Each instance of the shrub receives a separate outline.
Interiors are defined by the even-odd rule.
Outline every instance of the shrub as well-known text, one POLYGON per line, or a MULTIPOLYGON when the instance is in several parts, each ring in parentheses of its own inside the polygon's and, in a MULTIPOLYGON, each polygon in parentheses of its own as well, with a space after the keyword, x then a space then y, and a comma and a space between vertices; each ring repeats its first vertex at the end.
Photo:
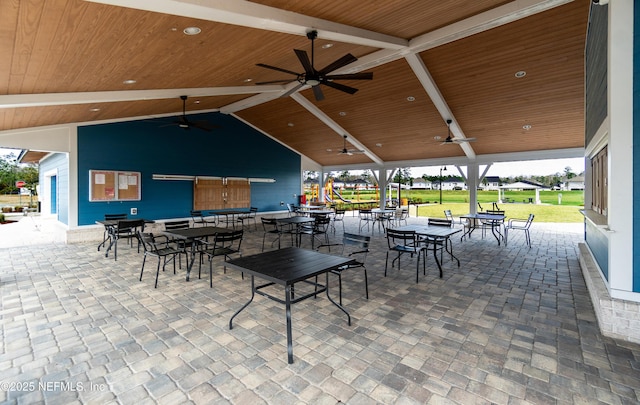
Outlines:
POLYGON ((5 215, 2 213, 0 213, 0 223, 6 222, 5 221, 5 215))

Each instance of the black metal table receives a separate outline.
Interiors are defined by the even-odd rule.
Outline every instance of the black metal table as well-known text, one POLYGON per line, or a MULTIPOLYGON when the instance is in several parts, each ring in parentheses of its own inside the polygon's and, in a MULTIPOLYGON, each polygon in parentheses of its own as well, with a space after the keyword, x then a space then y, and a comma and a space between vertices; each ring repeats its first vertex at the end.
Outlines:
POLYGON ((187 268, 186 281, 189 281, 192 268, 195 261, 196 247, 198 240, 205 239, 211 236, 214 236, 219 233, 227 233, 233 231, 227 228, 206 226, 204 227, 197 227, 185 229, 179 229, 168 231, 164 231, 163 233, 168 236, 184 240, 189 241, 191 246, 190 259, 189 263, 187 263, 187 268))
MULTIPOLYGON (((99 220, 95 222, 104 226, 107 232, 108 238, 103 240, 98 246, 97 250, 100 251, 100 249, 106 245, 107 240, 109 241, 109 245, 105 248, 105 257, 108 257, 109 252, 112 248, 116 242, 119 224, 120 223, 128 224, 129 223, 137 225, 142 228, 146 224, 150 224, 156 221, 139 218, 140 219, 129 219, 107 220, 99 220)), ((114 256, 117 260, 117 253, 114 253, 114 256)))
MULTIPOLYGON (((418 235, 437 240, 439 239, 443 241, 445 250, 447 251, 452 258, 456 260, 458 267, 460 267, 460 260, 454 255, 452 251, 447 248, 448 244, 447 242, 452 235, 462 231, 461 229, 442 226, 411 225, 406 225, 395 229, 403 231, 413 231, 418 235)), ((433 250, 434 258, 438 267, 441 279, 443 276, 442 266, 437 256, 436 243, 433 243, 433 250)))
POLYGON ((277 223, 281 225, 287 225, 291 226, 288 232, 296 237, 296 246, 299 247, 301 243, 301 238, 300 227, 305 224, 313 223, 316 220, 312 217, 302 216, 296 216, 292 217, 276 218, 277 223))
POLYGON ((469 225, 469 229, 461 236, 461 240, 467 236, 471 237, 472 232, 478 227, 478 221, 485 221, 491 223, 491 227, 492 233, 498 242, 498 245, 500 245, 500 240, 503 236, 499 229, 500 224, 503 224, 505 219, 505 215, 497 214, 479 213, 472 214, 462 215, 460 218, 468 219, 469 225), (499 232, 494 231, 497 227, 499 232))
POLYGON ((291 308, 291 304, 296 303, 321 293, 325 291, 329 300, 348 316, 348 325, 351 325, 351 319, 347 310, 330 297, 328 284, 330 271, 351 263, 354 259, 332 255, 295 247, 291 247, 267 252, 231 260, 225 264, 229 267, 251 275, 251 298, 231 317, 228 328, 233 329, 233 319, 253 301, 256 293, 285 305, 287 338, 288 363, 292 365, 293 359, 291 308), (293 298, 293 289, 294 283, 307 282, 315 287, 314 292, 293 298), (284 300, 261 290, 271 285, 280 285, 285 287, 285 296, 284 300), (308 279, 326 273, 326 284, 322 285, 308 279), (255 276, 267 281, 267 283, 256 286, 254 280, 255 276))

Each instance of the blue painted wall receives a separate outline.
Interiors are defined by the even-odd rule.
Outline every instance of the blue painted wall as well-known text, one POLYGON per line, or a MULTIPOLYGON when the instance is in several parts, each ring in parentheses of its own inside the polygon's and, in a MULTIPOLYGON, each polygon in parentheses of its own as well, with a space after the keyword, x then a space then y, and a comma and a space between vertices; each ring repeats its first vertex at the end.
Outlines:
MULTIPOLYGON (((640 72, 640 8, 636 1, 634 4, 634 25, 633 78, 633 145, 640 145, 640 126, 636 124, 636 118, 640 118, 640 83, 638 79, 640 72)), ((640 253, 636 247, 640 246, 640 209, 638 204, 634 204, 633 213, 633 292, 640 292, 640 253)), ((640 151, 638 147, 633 147, 633 201, 636 202, 640 201, 640 151)))
POLYGON ((300 193, 301 171, 301 159, 299 154, 295 153, 231 116, 218 113, 189 115, 189 119, 195 121, 206 120, 218 127, 209 132, 196 129, 184 130, 170 124, 172 118, 86 126, 78 128, 78 225, 93 224, 107 213, 129 213, 132 207, 138 208, 138 216, 147 219, 158 219, 188 217, 193 204, 193 183, 189 181, 152 180, 152 174, 274 178, 276 183, 252 183, 251 188, 251 205, 262 211, 283 210, 280 201, 295 203, 295 195, 300 193), (91 169, 141 172, 141 201, 113 202, 89 202, 89 173, 91 169))
MULTIPOLYGON (((56 180, 56 184, 57 188, 56 193, 57 207, 52 207, 57 216, 59 222, 69 225, 69 162, 67 153, 56 153, 41 161, 39 165, 39 182, 43 188, 46 182, 50 182, 49 178, 45 179, 44 174, 55 170, 57 171, 56 180)), ((48 196, 44 198, 50 198, 48 196)))

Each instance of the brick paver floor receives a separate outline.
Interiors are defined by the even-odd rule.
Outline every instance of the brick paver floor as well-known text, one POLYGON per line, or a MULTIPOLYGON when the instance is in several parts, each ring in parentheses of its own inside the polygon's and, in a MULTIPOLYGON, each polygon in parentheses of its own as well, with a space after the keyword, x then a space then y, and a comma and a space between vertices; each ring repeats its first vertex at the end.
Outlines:
MULTIPOLYGON (((640 346, 601 336, 577 259, 582 225, 533 223, 532 232, 533 248, 526 247, 522 233, 514 233, 508 246, 498 246, 494 239, 476 234, 465 241, 455 238, 452 245, 461 262, 460 268, 445 257, 443 279, 439 278, 432 255, 427 258, 427 272, 415 283, 415 259, 403 259, 401 270, 394 268, 384 277, 386 238, 376 231, 368 258, 369 300, 364 297, 363 274, 359 269, 343 275, 343 303, 352 315, 352 324, 323 296, 301 302, 293 306, 294 364, 287 364, 284 306, 260 296, 235 320, 233 331, 228 328, 229 317, 249 298, 250 279, 215 262, 213 288, 209 288, 208 272, 185 283, 183 268, 174 275, 171 267, 161 274, 157 290, 153 288, 155 263, 152 259, 139 282, 142 255, 122 243, 116 261, 96 251, 97 242, 69 245, 35 239, 27 246, 0 244, 0 403, 17 404, 45 403, 198 404, 423 404, 427 403, 564 404, 636 404, 640 399, 640 346)), ((242 245, 245 256, 260 251, 263 232, 247 231, 242 245)), ((346 230, 357 231, 357 219, 345 216, 346 230)), ((332 241, 340 241, 340 225, 337 234, 330 234, 332 241)), ((335 294, 338 280, 332 278, 331 286, 335 294)))

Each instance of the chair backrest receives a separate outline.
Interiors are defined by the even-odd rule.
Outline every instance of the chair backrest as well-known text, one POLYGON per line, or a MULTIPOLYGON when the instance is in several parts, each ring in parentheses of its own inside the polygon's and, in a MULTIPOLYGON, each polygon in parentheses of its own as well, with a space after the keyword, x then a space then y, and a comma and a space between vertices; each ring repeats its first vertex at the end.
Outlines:
POLYGON ((165 230, 171 230, 188 229, 190 226, 190 222, 187 220, 181 220, 177 221, 165 222, 165 230))
POLYGON ((444 210, 444 212, 446 219, 453 221, 453 216, 451 210, 447 209, 448 210, 444 210))
POLYGON ((120 233, 131 231, 137 228, 144 230, 144 220, 134 219, 123 219, 125 220, 120 220, 119 219, 118 224, 117 228, 119 234, 120 233))
POLYGON ((250 217, 255 217, 258 211, 258 208, 256 207, 250 207, 250 209, 248 215, 250 217))
POLYGON ((370 243, 371 237, 369 236, 357 234, 348 233, 344 233, 343 236, 343 242, 342 240, 344 246, 353 246, 359 249, 368 249, 370 243))
POLYGON ((123 214, 105 214, 104 217, 105 220, 118 220, 127 219, 128 217, 126 213, 121 213, 123 214))
POLYGON ((261 217, 261 221, 265 232, 273 231, 278 229, 278 224, 276 219, 274 218, 269 218, 261 217))
POLYGON ((139 230, 138 229, 137 234, 138 239, 141 243, 145 252, 153 252, 157 251, 157 247, 156 243, 155 238, 152 233, 145 233, 139 230))
POLYGON ((334 211, 334 219, 337 220, 341 220, 343 219, 345 214, 345 210, 343 209, 337 209, 337 207, 334 211))
POLYGON ((319 231, 326 231, 328 226, 330 222, 330 218, 327 216, 315 216, 314 219, 314 225, 316 230, 319 231))
POLYGON ((533 223, 534 218, 534 214, 529 214, 529 218, 528 216, 527 222, 525 226, 528 229, 531 225, 532 221, 533 223))
POLYGON ((453 221, 448 219, 440 218, 428 218, 428 226, 433 226, 452 227, 453 221))
POLYGON ((415 231, 405 231, 393 229, 388 228, 386 233, 389 249, 390 249, 397 245, 413 245, 416 241, 416 235, 415 231))
POLYGON ((344 233, 342 243, 342 255, 350 257, 357 258, 357 265, 364 265, 369 248, 371 237, 366 235, 355 234, 349 233, 344 233))
POLYGON ((362 219, 371 219, 373 214, 371 209, 360 209, 359 212, 359 218, 362 219))
POLYGON ((229 248, 233 247, 235 250, 239 250, 243 237, 243 230, 237 230, 230 232, 222 232, 216 234, 214 244, 214 248, 220 248, 225 247, 229 248))
POLYGON ((486 213, 488 214, 505 215, 505 211, 503 210, 487 210, 486 213))
POLYGON ((477 204, 480 211, 482 212, 483 210, 482 206, 479 201, 477 204))

